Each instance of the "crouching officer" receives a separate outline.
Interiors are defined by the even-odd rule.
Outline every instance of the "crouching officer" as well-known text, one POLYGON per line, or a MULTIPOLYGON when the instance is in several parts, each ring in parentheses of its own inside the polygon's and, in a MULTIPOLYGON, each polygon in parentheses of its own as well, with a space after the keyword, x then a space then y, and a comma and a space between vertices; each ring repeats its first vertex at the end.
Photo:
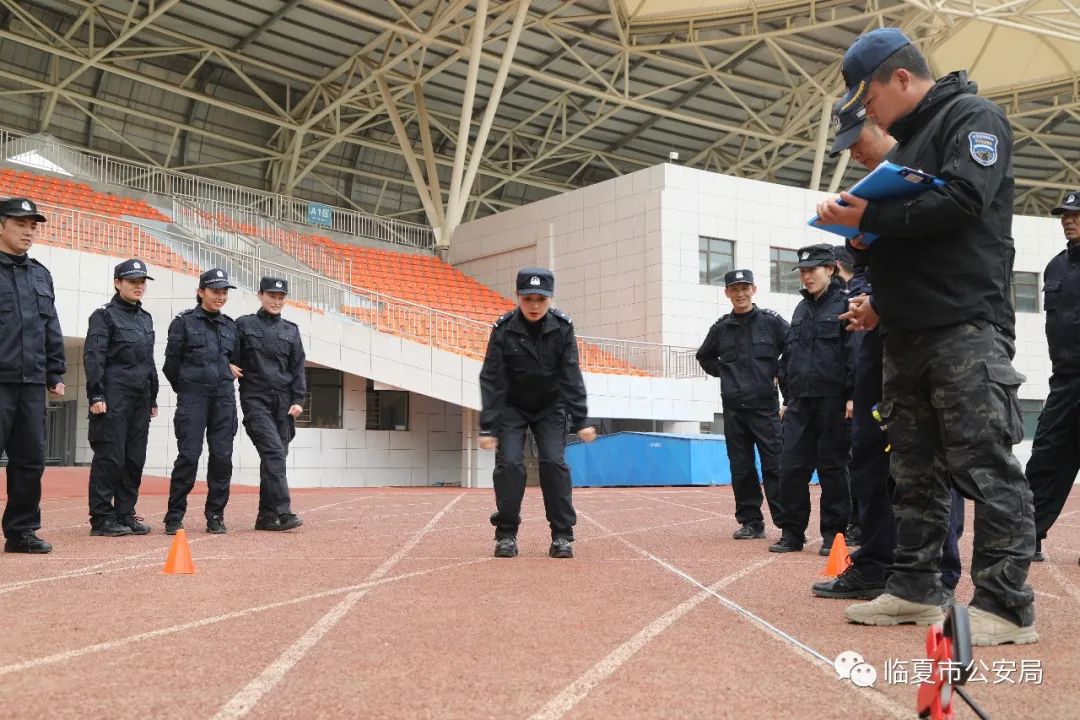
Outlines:
POLYGON ((2 521, 6 553, 49 553, 53 547, 35 534, 41 528, 40 511, 41 483, 45 458, 46 387, 53 397, 64 396, 65 388, 61 378, 66 371, 63 337, 55 308, 53 282, 50 272, 38 261, 27 256, 38 224, 46 221, 32 201, 22 198, 11 198, 0 203, 0 453, 7 452, 7 502, 2 521))
POLYGON ((752 271, 745 269, 729 271, 725 276, 725 294, 732 304, 732 312, 723 316, 712 326, 697 353, 698 362, 707 374, 720 378, 725 435, 733 490, 736 506, 735 517, 740 526, 733 535, 734 539, 756 539, 766 537, 762 510, 762 491, 754 456, 755 445, 760 455, 765 494, 773 522, 779 527, 780 519, 779 457, 781 446, 781 429, 777 391, 778 366, 789 328, 788 323, 775 311, 759 308, 752 302, 757 289, 752 271))
POLYGON ((145 263, 131 259, 114 266, 114 283, 116 292, 110 302, 94 311, 90 317, 83 357, 90 414, 88 438, 94 453, 89 481, 90 534, 96 536, 118 536, 150 533, 150 528, 135 513, 145 458, 150 419, 157 416, 158 377, 153 355, 154 341, 153 319, 140 304, 149 278, 145 263))
POLYGON ((232 467, 233 440, 238 427, 234 383, 235 376, 230 366, 236 339, 236 323, 221 311, 228 298, 228 289, 235 289, 224 270, 214 268, 201 274, 197 296, 198 307, 180 312, 170 324, 163 371, 178 397, 174 423, 178 454, 172 470, 168 508, 165 518, 165 533, 171 535, 183 527, 182 521, 187 508, 187 497, 194 485, 205 434, 209 450, 207 477, 208 493, 205 506, 208 533, 221 534, 226 532, 223 515, 229 496, 232 467))
POLYGON ((513 557, 518 553, 516 540, 526 480, 524 460, 525 430, 531 429, 538 448, 540 483, 552 538, 549 555, 555 558, 573 558, 572 540, 576 516, 572 503, 570 470, 564 461, 565 441, 568 428, 576 432, 582 441, 591 442, 597 436, 594 428, 586 425, 587 403, 575 335, 569 317, 551 306, 555 280, 550 270, 526 267, 517 274, 518 308, 500 317, 492 328, 480 376, 482 407, 480 419, 480 448, 497 450, 493 477, 497 508, 490 521, 496 528, 495 557, 513 557))
POLYGON ((781 368, 780 385, 786 403, 782 409, 783 433, 781 472, 782 538, 768 549, 773 552, 802 551, 810 515, 809 481, 816 467, 821 488, 820 529, 823 541, 819 554, 828 556, 836 533, 845 532, 850 512, 850 495, 848 475, 854 370, 849 336, 839 316, 847 311, 847 292, 838 276, 833 247, 822 244, 800 248, 796 268, 804 287, 801 293, 804 298, 794 311, 781 368))
POLYGON ((288 291, 288 280, 263 276, 258 295, 262 307, 257 313, 240 317, 236 320, 237 346, 231 361, 234 375, 238 377, 244 428, 260 455, 260 495, 255 530, 280 531, 290 530, 304 523, 292 510, 286 474, 286 459, 289 444, 295 435, 295 418, 301 414, 306 389, 305 370, 305 354, 298 325, 282 318, 281 313, 288 291))

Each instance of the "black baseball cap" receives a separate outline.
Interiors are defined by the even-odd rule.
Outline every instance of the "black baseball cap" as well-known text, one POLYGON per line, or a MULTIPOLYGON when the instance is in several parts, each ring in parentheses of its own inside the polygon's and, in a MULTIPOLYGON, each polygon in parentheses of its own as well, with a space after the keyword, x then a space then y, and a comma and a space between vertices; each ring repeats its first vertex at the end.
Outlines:
POLYGON ((834 138, 830 151, 830 157, 835 157, 852 146, 859 137, 866 118, 866 110, 860 101, 845 110, 843 101, 839 101, 833 106, 832 124, 834 132, 834 138))
POLYGON ((41 223, 46 222, 46 217, 39 213, 34 202, 26 198, 13 198, 15 197, 0 201, 0 217, 31 217, 36 221, 41 223))
POLYGON ((199 288, 221 289, 226 288, 236 289, 236 286, 230 284, 227 273, 223 269, 217 268, 213 268, 204 272, 200 276, 199 288))
POLYGON ((518 271, 516 282, 516 290, 519 295, 526 295, 535 294, 550 297, 554 294, 554 276, 550 270, 536 267, 527 267, 518 271))
POLYGON ((114 267, 114 279, 123 279, 132 280, 142 278, 150 280, 155 279, 147 275, 147 266, 142 261, 133 258, 122 262, 118 264, 114 267))
POLYGON ((280 292, 288 295, 288 280, 281 278, 277 278, 269 276, 263 276, 260 281, 259 292, 280 292))
POLYGON ((804 268, 809 268, 826 265, 836 265, 836 258, 833 246, 826 244, 816 244, 801 248, 797 251, 798 261, 793 270, 804 268))
POLYGON ((724 277, 725 283, 725 287, 740 284, 754 284, 754 276, 752 271, 748 269, 738 269, 727 272, 724 277))
POLYGON ((847 89, 846 93, 839 103, 842 110, 849 111, 861 102, 867 86, 874 71, 886 60, 900 49, 911 44, 910 39, 898 28, 879 28, 858 36, 845 53, 842 65, 842 73, 847 89))
POLYGON ((1051 214, 1055 216, 1070 212, 1080 212, 1080 190, 1071 191, 1064 197, 1059 205, 1051 210, 1051 214))

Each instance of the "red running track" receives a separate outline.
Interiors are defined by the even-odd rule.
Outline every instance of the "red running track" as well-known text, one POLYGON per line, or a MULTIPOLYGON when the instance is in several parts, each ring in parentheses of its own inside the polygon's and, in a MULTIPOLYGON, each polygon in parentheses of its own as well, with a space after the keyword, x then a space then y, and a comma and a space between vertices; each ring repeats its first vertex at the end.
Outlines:
MULTIPOLYGON (((258 498, 247 488, 236 487, 226 515, 229 534, 215 537, 202 532, 200 497, 194 497, 187 522, 197 575, 160 575, 170 539, 161 533, 165 482, 149 478, 139 508, 155 529, 145 537, 93 538, 86 523, 85 469, 49 471, 42 535, 57 548, 50 556, 0 555, 0 717, 277 718, 281 717, 476 718, 914 718, 915 678, 890 684, 884 675, 887 660, 916 676, 925 630, 913 627, 873 628, 846 625, 841 614, 847 602, 813 598, 808 591, 825 562, 812 551, 780 556, 766 552, 767 541, 732 541, 734 503, 729 488, 578 490, 577 558, 567 561, 549 560, 541 496, 528 488, 519 558, 492 559, 491 492, 453 488, 296 490, 293 504, 307 523, 294 533, 256 533, 252 528, 258 498), (838 680, 830 660, 846 649, 861 653, 880 675, 873 689, 838 680)), ((977 649, 987 680, 970 689, 991 718, 1076 718, 1080 689, 1076 618, 1080 609, 1080 501, 1071 501, 1046 547, 1050 561, 1032 566, 1031 581, 1038 594, 1039 645, 977 649), (1023 662, 1033 671, 1020 683, 1023 662)), ((958 598, 967 601, 972 587, 965 577, 958 598)), ((957 717, 975 717, 963 707, 957 717)))

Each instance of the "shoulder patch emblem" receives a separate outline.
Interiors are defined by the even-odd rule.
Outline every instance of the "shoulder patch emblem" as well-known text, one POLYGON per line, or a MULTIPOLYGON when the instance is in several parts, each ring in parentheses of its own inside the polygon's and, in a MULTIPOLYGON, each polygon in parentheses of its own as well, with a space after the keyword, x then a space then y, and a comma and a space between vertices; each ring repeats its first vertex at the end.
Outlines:
POLYGON ((979 164, 985 167, 992 166, 997 161, 998 155, 998 137, 992 134, 981 132, 971 132, 969 135, 969 148, 972 158, 979 164))

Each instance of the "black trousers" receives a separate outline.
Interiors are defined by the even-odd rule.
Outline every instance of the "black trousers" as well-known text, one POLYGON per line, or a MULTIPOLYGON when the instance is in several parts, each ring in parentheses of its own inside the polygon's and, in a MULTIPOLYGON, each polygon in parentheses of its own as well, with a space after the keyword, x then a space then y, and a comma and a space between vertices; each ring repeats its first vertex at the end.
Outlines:
POLYGON ((1050 379, 1050 391, 1037 425, 1030 458, 1026 467, 1026 476, 1034 496, 1036 538, 1043 539, 1062 511, 1080 468, 1080 375, 1053 374, 1050 379))
POLYGON ((89 481, 89 509, 91 524, 96 525, 113 518, 122 518, 134 514, 144 466, 150 417, 150 400, 145 393, 117 393, 107 393, 106 400, 107 411, 102 414, 90 414, 89 419, 88 439, 94 454, 91 465, 89 481))
POLYGON ((260 493, 258 515, 263 516, 276 516, 291 512, 291 501, 286 476, 286 460, 289 444, 295 435, 294 418, 287 413, 291 403, 285 393, 272 391, 265 393, 241 393, 240 401, 244 417, 243 422, 246 432, 260 455, 260 493))
POLYGON ((781 422, 779 418, 778 408, 758 408, 724 409, 724 433, 731 475, 732 487, 736 505, 735 518, 740 525, 748 524, 763 527, 764 523, 761 507, 763 499, 762 480, 764 485, 764 497, 767 501, 773 523, 779 527, 781 517, 779 463, 781 447, 781 422), (761 465, 761 477, 760 481, 755 460, 755 446, 760 457, 761 465))
POLYGON ((44 384, 0 383, 0 452, 7 452, 7 501, 2 521, 3 533, 7 539, 19 539, 24 533, 38 530, 41 526, 40 502, 41 496, 41 481, 44 469, 45 453, 46 395, 44 384))
MULTIPOLYGON (((877 330, 859 334, 864 336, 856 352, 856 373, 853 402, 852 441, 850 468, 853 503, 857 498, 859 523, 862 533, 863 544, 852 553, 852 562, 864 577, 882 580, 889 574, 896 542, 896 523, 892 508, 892 483, 890 473, 887 435, 872 415, 873 407, 882 403, 882 340, 877 330)), ((941 579, 946 588, 955 588, 960 578, 962 565, 959 554, 958 540, 963 532, 964 515, 963 496, 953 488, 948 532, 942 550, 941 579)))
POLYGON ((813 471, 817 470, 821 490, 820 531, 824 542, 831 543, 836 534, 845 532, 850 514, 850 491, 848 473, 851 424, 844 417, 846 401, 842 398, 827 397, 815 398, 794 399, 788 404, 782 424, 783 432, 780 484, 781 489, 782 527, 785 534, 804 542, 810 515, 810 499, 809 484, 813 471))
POLYGON ((531 413, 509 406, 503 410, 497 435, 498 443, 493 479, 497 510, 490 519, 496 529, 495 538, 515 537, 521 522, 520 511, 526 483, 526 469, 524 463, 525 430, 531 429, 538 448, 540 484, 552 539, 563 537, 572 540, 576 516, 572 503, 572 486, 569 468, 564 462, 565 440, 568 430, 566 417, 563 410, 558 408, 531 413))
POLYGON ((971 322, 948 327, 886 334, 884 345, 884 397, 892 446, 890 469, 894 480, 893 509, 897 522, 897 542, 886 592, 910 601, 937 605, 943 601, 939 576, 942 548, 948 529, 953 487, 975 502, 974 539, 970 571, 975 590, 971 605, 1023 626, 1034 623, 1034 595, 1026 580, 1036 541, 1032 493, 1011 447, 1023 438, 1023 425, 1017 390, 1024 379, 1012 366, 1013 339, 997 328, 984 322, 971 322))
POLYGON ((179 394, 174 424, 178 453, 171 476, 168 510, 165 517, 166 521, 181 520, 186 512, 188 495, 194 485, 205 434, 209 452, 207 475, 208 494, 204 511, 207 518, 223 515, 229 496, 232 468, 233 441, 238 427, 236 401, 233 394, 214 396, 185 392, 179 394))

